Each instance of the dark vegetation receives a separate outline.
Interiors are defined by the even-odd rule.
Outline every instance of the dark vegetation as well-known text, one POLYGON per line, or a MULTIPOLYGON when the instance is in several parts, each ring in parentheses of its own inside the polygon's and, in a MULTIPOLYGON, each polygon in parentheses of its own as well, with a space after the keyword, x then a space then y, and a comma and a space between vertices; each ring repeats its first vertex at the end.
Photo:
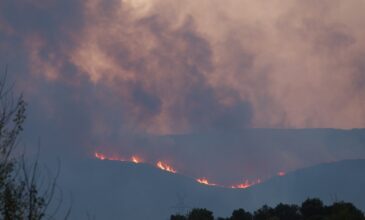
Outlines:
MULTIPOLYGON (((274 208, 265 205, 252 213, 241 209, 234 210, 231 216, 226 218, 218 217, 217 220, 365 220, 364 214, 351 203, 343 202, 336 202, 329 206, 324 205, 320 199, 308 199, 299 206, 297 205, 279 204, 274 208)), ((177 215, 171 215, 170 220, 213 220, 215 219, 212 212, 206 209, 194 209, 185 215, 175 214, 177 215)))
POLYGON ((59 206, 55 204, 55 208, 48 212, 53 214, 47 214, 56 191, 56 178, 48 178, 41 176, 38 167, 38 160, 30 164, 26 163, 23 155, 19 151, 15 153, 15 149, 19 141, 19 136, 23 130, 23 124, 26 118, 26 103, 21 95, 14 99, 13 88, 6 83, 6 73, 0 77, 0 220, 21 220, 25 219, 30 220, 49 219, 53 219, 56 212, 59 206))

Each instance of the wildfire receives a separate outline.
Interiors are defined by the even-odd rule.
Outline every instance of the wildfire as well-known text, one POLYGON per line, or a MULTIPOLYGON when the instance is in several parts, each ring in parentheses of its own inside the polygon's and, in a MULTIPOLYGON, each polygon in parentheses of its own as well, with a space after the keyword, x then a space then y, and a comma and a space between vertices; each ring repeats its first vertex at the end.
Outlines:
POLYGON ((124 161, 123 159, 117 156, 107 156, 104 154, 97 152, 94 153, 95 157, 101 160, 105 160, 116 161, 124 161))
POLYGON ((94 154, 96 158, 100 159, 101 160, 106 160, 107 159, 105 155, 101 153, 95 152, 95 154, 94 154))
MULTIPOLYGON (((123 159, 122 157, 118 156, 108 156, 104 154, 99 152, 95 152, 94 155, 96 159, 103 160, 117 161, 128 162, 132 162, 137 164, 143 162, 143 160, 139 157, 135 155, 131 156, 130 159, 123 159)), ((245 182, 235 185, 231 186, 228 188, 237 189, 245 189, 257 184, 261 183, 261 179, 257 179, 257 180, 252 181, 246 180, 245 182)), ((165 163, 161 161, 157 161, 156 166, 158 168, 165 171, 173 173, 177 173, 177 170, 172 167, 172 166, 165 163)), ((215 183, 211 183, 207 178, 199 178, 195 180, 199 183, 210 186, 215 186, 228 187, 228 186, 219 185, 215 183)), ((281 171, 276 174, 279 176, 285 176, 286 174, 285 172, 281 171)))
POLYGON ((131 159, 132 162, 137 164, 141 162, 141 159, 136 156, 132 156, 131 159))
POLYGON ((257 184, 261 183, 261 181, 262 180, 258 179, 254 181, 249 181, 247 180, 243 183, 238 184, 233 186, 231 186, 231 188, 236 189, 245 189, 257 184))
POLYGON ((285 176, 287 174, 285 172, 281 171, 276 174, 279 176, 285 176))
POLYGON ((158 161, 156 165, 156 166, 162 170, 173 173, 177 173, 177 171, 173 168, 165 163, 164 163, 160 161, 158 161))
POLYGON ((207 180, 209 179, 203 178, 200 178, 196 179, 197 182, 205 185, 213 186, 217 186, 217 184, 213 183, 211 183, 207 180))
POLYGON ((97 159, 102 160, 116 161, 120 161, 127 162, 127 161, 135 163, 141 163, 142 160, 138 157, 137 156, 133 156, 129 159, 131 160, 120 158, 122 157, 116 156, 108 156, 102 153, 96 152, 95 151, 94 155, 97 159))

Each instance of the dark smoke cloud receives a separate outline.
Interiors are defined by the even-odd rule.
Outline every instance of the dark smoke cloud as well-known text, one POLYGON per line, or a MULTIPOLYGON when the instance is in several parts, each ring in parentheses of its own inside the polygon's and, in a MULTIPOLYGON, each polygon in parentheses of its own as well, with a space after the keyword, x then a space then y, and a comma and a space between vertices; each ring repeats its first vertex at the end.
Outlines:
MULTIPOLYGON (((19 90, 24 92, 29 103, 28 138, 41 137, 53 153, 74 152, 77 156, 92 152, 96 147, 109 152, 117 151, 127 155, 137 153, 152 160, 163 158, 176 162, 178 166, 195 175, 204 174, 214 176, 212 172, 243 167, 242 176, 267 175, 284 168, 290 169, 323 161, 355 157, 355 153, 339 150, 342 154, 331 151, 325 139, 318 138, 317 145, 308 147, 306 142, 295 148, 272 145, 270 140, 275 139, 269 135, 252 138, 248 128, 266 127, 275 128, 310 128, 317 127, 354 128, 365 127, 364 76, 365 51, 363 22, 365 5, 361 0, 342 1, 220 1, 216 0, 186 1, 145 1, 141 0, 107 1, 92 0, 82 1, 69 0, 17 1, 4 0, 0 4, 0 65, 8 64, 10 73, 14 75, 19 90), (199 133, 203 139, 193 136, 166 136, 162 138, 153 135, 199 133), (311 159, 313 150, 318 151, 318 158, 311 159), (203 163, 201 157, 208 149, 209 153, 203 163), (194 174, 191 167, 202 167, 194 174), (229 164, 225 158, 232 158, 229 164), (189 160, 191 165, 184 165, 189 160), (262 137, 268 140, 261 142, 262 137)), ((362 155, 362 150, 357 148, 357 155, 362 155)), ((222 180, 232 178, 227 173, 222 180)))
POLYGON ((286 2, 278 6, 277 2, 267 3, 259 1, 255 3, 233 1, 223 6, 221 10, 201 10, 207 2, 168 3, 163 1, 150 2, 133 0, 104 2, 91 0, 82 2, 74 1, 47 1, 39 2, 31 1, 21 4, 16 1, 5 1, 2 6, 2 28, 7 42, 26 54, 28 73, 44 76, 49 80, 61 80, 71 83, 89 80, 97 86, 107 87, 120 98, 120 102, 128 109, 130 123, 136 129, 146 133, 163 134, 187 132, 214 127, 219 130, 220 119, 245 106, 238 117, 240 125, 231 125, 238 128, 247 127, 334 127, 341 128, 364 127, 357 118, 364 118, 364 106, 360 100, 363 93, 361 67, 363 46, 360 40, 363 33, 357 24, 362 17, 358 9, 351 14, 351 9, 363 6, 358 0, 345 4, 337 2, 286 2), (272 7, 272 11, 262 14, 254 14, 264 11, 266 7, 272 7), (251 13, 241 13, 250 9, 251 13))

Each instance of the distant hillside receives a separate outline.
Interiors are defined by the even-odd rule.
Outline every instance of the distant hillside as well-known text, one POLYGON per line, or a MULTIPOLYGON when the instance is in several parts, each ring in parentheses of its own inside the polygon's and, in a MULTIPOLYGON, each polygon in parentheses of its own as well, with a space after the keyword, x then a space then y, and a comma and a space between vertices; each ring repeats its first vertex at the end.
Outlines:
POLYGON ((195 207, 202 207, 210 209, 218 216, 228 216, 233 209, 241 207, 250 210, 256 209, 264 204, 274 205, 279 202, 296 203, 303 201, 308 197, 319 197, 325 201, 330 202, 337 200, 343 200, 352 202, 361 209, 365 210, 364 188, 365 184, 365 160, 350 160, 316 166, 292 172, 283 177, 275 177, 261 184, 245 190, 239 189, 230 189, 201 185, 191 178, 162 171, 148 165, 94 160, 86 160, 66 165, 59 184, 64 190, 73 192, 74 201, 72 219, 85 219, 87 214, 96 219, 126 219, 130 220, 151 219, 167 219, 170 214, 195 207))
POLYGON ((345 160, 343 161, 323 164, 292 172, 283 177, 275 177, 259 185, 254 186, 247 190, 250 194, 254 206, 259 206, 265 203, 272 204, 283 202, 297 203, 309 197, 320 197, 324 202, 331 203, 338 201, 349 201, 353 203, 362 210, 365 210, 365 160, 345 160))
POLYGON ((221 206, 229 208, 229 204, 224 204, 224 200, 220 201, 230 190, 222 189, 204 186, 198 183, 193 179, 176 174, 172 174, 155 168, 148 165, 109 161, 89 160, 84 160, 72 164, 68 164, 59 184, 66 190, 72 192, 74 197, 73 214, 73 219, 79 219, 85 217, 88 212, 97 219, 126 219, 130 220, 139 219, 162 219, 170 214, 175 212, 180 209, 178 202, 180 197, 186 197, 186 202, 187 208, 208 204, 213 200, 221 206))
POLYGON ((199 176, 202 174, 210 173, 210 178, 220 183, 228 185, 232 183, 241 181, 243 178, 254 179, 264 177, 270 177, 280 171, 289 171, 311 166, 325 162, 331 162, 349 159, 365 159, 365 129, 340 130, 338 129, 246 129, 233 132, 207 132, 195 134, 172 135, 159 137, 158 140, 141 142, 136 144, 138 146, 143 146, 143 149, 151 149, 151 155, 155 152, 172 152, 168 156, 184 164, 189 160, 189 164, 186 168, 190 175, 195 176, 199 176), (211 174, 210 170, 215 170, 218 175, 211 174), (234 169, 236 172, 226 172, 234 169), (200 160, 204 156, 204 163, 200 160), (237 167, 241 170, 237 173, 237 167), (173 154, 178 151, 178 155, 173 154))

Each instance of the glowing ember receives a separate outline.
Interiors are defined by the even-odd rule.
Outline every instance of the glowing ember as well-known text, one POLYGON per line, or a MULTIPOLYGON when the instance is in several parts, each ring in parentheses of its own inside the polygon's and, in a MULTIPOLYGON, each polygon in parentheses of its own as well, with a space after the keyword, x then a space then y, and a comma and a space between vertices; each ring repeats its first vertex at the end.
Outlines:
POLYGON ((198 181, 196 182, 206 185, 213 186, 217 186, 217 184, 211 183, 207 180, 209 179, 204 178, 200 178, 195 180, 198 181))
POLYGON ((97 152, 96 151, 94 155, 97 159, 101 160, 105 160, 116 161, 124 161, 123 159, 117 156, 107 156, 104 154, 97 152))
POLYGON ((120 158, 122 157, 116 156, 107 156, 104 154, 97 152, 95 152, 94 155, 97 159, 101 160, 118 161, 123 161, 121 162, 129 161, 135 163, 141 163, 142 161, 139 157, 135 156, 133 156, 129 159, 131 160, 120 158))
POLYGON ((281 171, 276 174, 279 176, 285 176, 287 174, 285 172, 281 171))
POLYGON ((125 161, 125 160, 117 156, 112 156, 106 159, 109 159, 107 160, 116 161, 125 161))
POLYGON ((141 161, 138 157, 134 156, 132 156, 131 159, 132 162, 137 164, 141 162, 141 161))
POLYGON ((177 171, 173 168, 165 163, 164 163, 160 161, 158 161, 156 165, 156 166, 162 170, 166 170, 165 171, 173 173, 177 173, 177 171))
POLYGON ((106 160, 107 159, 105 155, 101 153, 95 152, 95 154, 94 154, 96 158, 100 159, 101 160, 106 160))
POLYGON ((259 178, 258 180, 252 181, 251 182, 247 180, 243 183, 237 185, 231 186, 231 188, 236 189, 245 189, 257 184, 261 183, 261 181, 259 178))

